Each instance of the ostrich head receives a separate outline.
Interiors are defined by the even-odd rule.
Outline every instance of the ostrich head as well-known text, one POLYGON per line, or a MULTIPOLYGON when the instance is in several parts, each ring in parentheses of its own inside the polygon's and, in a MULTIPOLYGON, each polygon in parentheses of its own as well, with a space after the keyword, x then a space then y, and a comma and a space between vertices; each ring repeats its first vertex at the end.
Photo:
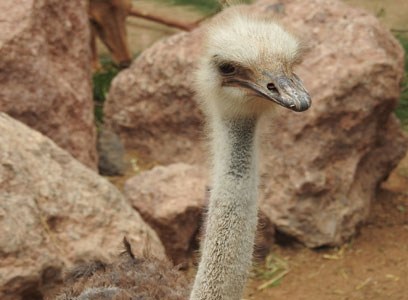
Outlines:
POLYGON ((214 110, 231 116, 255 116, 274 107, 273 102, 295 111, 303 111, 309 108, 311 100, 301 81, 294 72, 294 67, 301 62, 302 46, 298 40, 279 25, 269 20, 256 18, 241 11, 241 7, 235 7, 214 20, 207 30, 205 44, 196 78, 195 87, 200 98, 205 100, 203 104, 204 110, 214 115, 214 110))

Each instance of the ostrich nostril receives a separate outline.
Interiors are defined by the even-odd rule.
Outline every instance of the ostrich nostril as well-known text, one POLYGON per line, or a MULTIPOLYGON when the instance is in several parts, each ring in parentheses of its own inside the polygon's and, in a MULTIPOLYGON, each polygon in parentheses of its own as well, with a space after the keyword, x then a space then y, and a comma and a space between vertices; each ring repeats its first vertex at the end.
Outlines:
POLYGON ((275 84, 271 83, 268 83, 267 85, 267 89, 272 92, 277 93, 279 93, 278 89, 276 88, 275 84))

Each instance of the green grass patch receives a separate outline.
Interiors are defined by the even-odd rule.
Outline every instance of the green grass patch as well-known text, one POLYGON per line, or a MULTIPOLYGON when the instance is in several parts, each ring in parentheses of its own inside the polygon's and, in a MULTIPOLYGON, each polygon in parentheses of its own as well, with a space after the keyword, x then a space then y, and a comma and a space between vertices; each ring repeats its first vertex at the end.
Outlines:
POLYGON ((165 3, 171 5, 186 6, 191 7, 198 10, 208 14, 213 13, 219 10, 220 10, 221 7, 217 0, 155 0, 156 2, 160 2, 165 3))
POLYGON ((94 112, 95 118, 98 123, 103 123, 103 106, 113 78, 117 75, 120 70, 110 59, 106 58, 101 58, 102 69, 95 72, 92 77, 93 83, 94 112))
MULTIPOLYGON (((173 5, 186 6, 191 7, 200 11, 207 14, 211 14, 221 10, 221 5, 220 5, 218 0, 154 0, 157 2, 168 3, 166 4, 173 5)), ((243 3, 249 3, 253 1, 254 0, 241 0, 238 2, 243 3)))
POLYGON ((404 129, 408 131, 408 34, 399 34, 401 35, 397 35, 397 37, 403 47, 405 51, 405 70, 404 79, 402 85, 401 95, 399 104, 395 111, 398 118, 400 119, 404 129))
POLYGON ((205 13, 213 13, 219 10, 220 10, 221 7, 217 0, 156 0, 157 2, 161 2, 173 5, 189 6, 194 8, 205 13))
POLYGON ((262 290, 267 288, 279 286, 282 280, 289 272, 289 265, 287 261, 275 254, 271 253, 265 259, 264 265, 254 270, 254 274, 256 278, 260 279, 264 282, 256 288, 258 290, 262 290))

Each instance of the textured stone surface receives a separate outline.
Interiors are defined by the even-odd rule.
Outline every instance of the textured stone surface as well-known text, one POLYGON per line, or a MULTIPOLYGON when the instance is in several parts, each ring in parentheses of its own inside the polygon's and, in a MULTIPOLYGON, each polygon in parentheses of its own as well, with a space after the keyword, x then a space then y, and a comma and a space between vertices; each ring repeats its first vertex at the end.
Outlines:
POLYGON ((110 128, 101 125, 98 129, 97 142, 97 148, 99 160, 98 161, 98 170, 101 175, 112 176, 116 176, 123 175, 126 167, 124 159, 125 154, 125 150, 123 145, 118 135, 113 132, 110 128))
MULTIPOLYGON (((403 51, 394 37, 382 27, 376 18, 361 10, 351 8, 340 1, 326 0, 286 0, 280 1, 262 0, 249 7, 254 13, 277 17, 305 41, 309 50, 297 71, 313 97, 312 109, 300 115, 280 108, 274 116, 264 120, 262 131, 264 141, 262 162, 261 209, 279 230, 295 237, 310 247, 339 244, 355 233, 357 227, 365 220, 379 184, 390 172, 406 151, 407 143, 392 112, 399 98, 399 86, 403 72, 403 51)), ((129 70, 121 73, 113 83, 108 103, 107 114, 120 134, 130 146, 144 147, 156 159, 166 163, 179 160, 200 163, 204 154, 201 148, 197 146, 199 126, 203 120, 192 98, 190 87, 193 65, 199 57, 200 33, 199 29, 188 34, 182 33, 157 43, 138 58, 129 70), (135 142, 130 142, 130 136, 134 136, 135 142)))
POLYGON ((89 35, 87 8, 87 2, 79 0, 70 1, 48 0, 1 0, 0 5, 0 18, 1 22, 0 39, 0 111, 6 112, 10 115, 51 138, 60 146, 68 151, 75 157, 88 166, 96 169, 96 148, 91 89, 89 35))
POLYGON ((283 1, 281 7, 270 5, 271 1, 259 1, 256 10, 269 12, 280 11, 283 23, 287 24, 308 42, 310 49, 298 71, 299 76, 303 79, 312 96, 313 106, 311 110, 301 115, 287 111, 277 115, 272 122, 265 122, 265 141, 263 167, 263 198, 261 202, 262 209, 281 231, 297 238, 310 247, 339 244, 349 238, 368 215, 371 201, 375 199, 376 190, 406 152, 407 142, 392 112, 399 98, 399 87, 403 72, 403 51, 394 37, 372 16, 360 10, 354 9, 338 1, 318 0, 308 1, 283 1))
POLYGON ((183 151, 187 149, 196 148, 200 137, 200 126, 202 122, 202 113, 193 101, 192 81, 192 75, 199 53, 202 31, 198 29, 190 33, 180 33, 157 43, 151 48, 143 52, 128 69, 124 70, 113 80, 105 107, 105 120, 111 123, 113 127, 120 135, 127 147, 137 148, 139 152, 152 157, 159 162, 176 162, 181 157, 186 161, 198 160, 196 151, 183 151))
POLYGON ((151 253, 164 258, 164 249, 156 234, 141 218, 115 187, 92 171, 85 167, 66 152, 58 147, 49 139, 3 113, 0 113, 0 226, 1 230, 0 241, 0 298, 5 300, 18 299, 23 296, 27 299, 38 299, 45 286, 59 279, 62 269, 79 260, 89 259, 93 257, 116 255, 121 247, 121 240, 126 235, 133 245, 137 254, 141 255, 147 242, 151 253))
POLYGON ((202 213, 206 200, 207 175, 203 168, 182 163, 165 166, 158 166, 149 171, 144 172, 128 180, 125 185, 125 194, 131 203, 147 222, 156 230, 166 249, 167 255, 177 264, 182 262, 192 254, 191 244, 198 232, 202 221, 202 213))

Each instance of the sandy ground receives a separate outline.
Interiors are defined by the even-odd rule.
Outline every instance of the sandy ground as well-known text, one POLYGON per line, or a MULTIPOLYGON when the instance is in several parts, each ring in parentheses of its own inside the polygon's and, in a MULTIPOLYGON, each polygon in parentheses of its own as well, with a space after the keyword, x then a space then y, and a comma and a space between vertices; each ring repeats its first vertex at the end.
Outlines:
POLYGON ((373 203, 371 216, 355 238, 339 249, 332 249, 310 250, 298 245, 275 246, 273 253, 285 261, 288 265, 288 273, 276 286, 260 291, 256 289, 267 280, 253 279, 247 292, 246 299, 258 299, 335 300, 408 300, 408 156, 407 156, 378 194, 377 200, 373 203))
POLYGON ((344 2, 348 3, 353 6, 361 7, 371 12, 378 17, 388 27, 394 29, 399 29, 408 30, 408 0, 344 0, 344 2))

